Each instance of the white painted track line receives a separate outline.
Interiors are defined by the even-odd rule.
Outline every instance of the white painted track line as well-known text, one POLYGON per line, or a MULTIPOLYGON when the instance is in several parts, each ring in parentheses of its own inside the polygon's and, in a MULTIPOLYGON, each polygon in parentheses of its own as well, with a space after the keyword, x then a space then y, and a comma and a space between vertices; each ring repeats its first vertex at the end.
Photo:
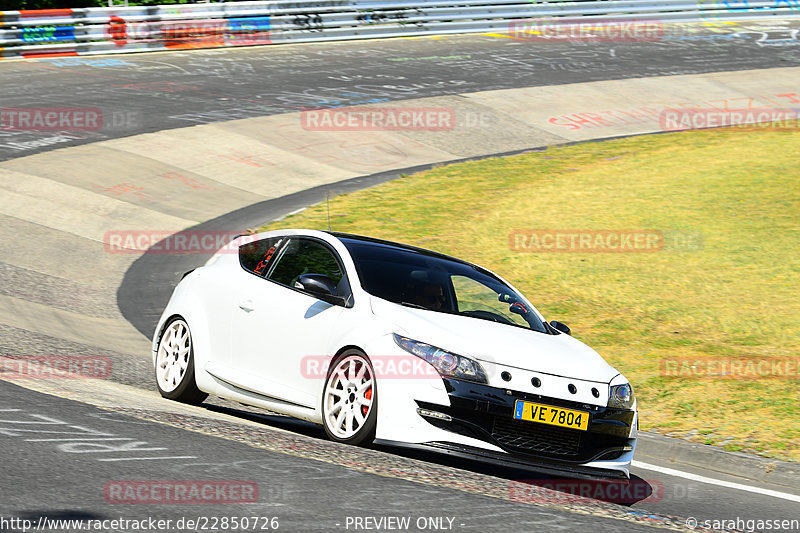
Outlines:
POLYGON ((664 474, 718 486, 755 493, 796 502, 800 502, 800 495, 796 495, 758 487, 720 480, 665 467, 662 467, 638 461, 632 461, 631 466, 664 474))

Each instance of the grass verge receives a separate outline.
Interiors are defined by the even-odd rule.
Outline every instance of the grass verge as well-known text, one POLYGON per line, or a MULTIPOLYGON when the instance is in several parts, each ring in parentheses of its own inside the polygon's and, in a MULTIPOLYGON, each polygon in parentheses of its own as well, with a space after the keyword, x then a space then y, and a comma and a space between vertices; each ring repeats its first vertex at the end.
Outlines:
MULTIPOLYGON (((631 380, 639 400, 642 429, 800 462, 800 382, 796 365, 800 360, 800 302, 796 285, 800 277, 800 132, 756 128, 707 130, 638 137, 564 147, 436 168, 363 191, 330 199, 332 229, 400 241, 447 253, 489 267, 519 287, 547 318, 569 323, 575 336, 596 349, 631 380), (662 232, 664 246, 648 252, 591 253, 569 245, 570 253, 538 252, 531 240, 515 241, 515 230, 561 231, 634 230, 662 232), (724 372, 724 364, 741 364, 732 376, 690 377, 698 371, 724 372), (775 368, 777 359, 791 361, 775 368)), ((264 229, 292 227, 328 229, 325 205, 319 205, 270 225, 264 229)))

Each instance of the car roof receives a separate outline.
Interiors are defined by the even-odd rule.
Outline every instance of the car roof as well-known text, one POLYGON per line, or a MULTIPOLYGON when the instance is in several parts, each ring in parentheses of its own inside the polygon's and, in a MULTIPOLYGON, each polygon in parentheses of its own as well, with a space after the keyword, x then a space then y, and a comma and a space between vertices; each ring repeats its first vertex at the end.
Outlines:
POLYGON ((373 246, 399 249, 418 253, 429 256, 453 261, 481 269, 483 271, 487 270, 478 265, 441 253, 414 246, 381 239, 359 235, 339 232, 325 231, 329 234, 337 238, 345 244, 349 241, 353 243, 375 245, 373 246))

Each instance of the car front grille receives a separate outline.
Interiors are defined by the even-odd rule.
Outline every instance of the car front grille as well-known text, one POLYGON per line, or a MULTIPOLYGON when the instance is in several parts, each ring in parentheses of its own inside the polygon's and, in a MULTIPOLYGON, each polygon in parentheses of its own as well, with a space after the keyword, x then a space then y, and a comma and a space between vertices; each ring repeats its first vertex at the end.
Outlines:
POLYGON ((494 421, 491 435, 503 446, 521 451, 532 452, 568 457, 578 455, 581 447, 582 432, 577 430, 518 420, 497 416, 494 421))

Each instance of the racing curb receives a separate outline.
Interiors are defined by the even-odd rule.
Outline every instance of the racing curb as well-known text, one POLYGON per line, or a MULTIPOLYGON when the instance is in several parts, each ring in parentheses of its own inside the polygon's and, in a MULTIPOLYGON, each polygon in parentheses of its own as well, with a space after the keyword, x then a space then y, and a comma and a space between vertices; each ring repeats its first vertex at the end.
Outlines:
POLYGON ((787 489, 793 493, 797 493, 800 486, 800 464, 762 457, 746 453, 728 451, 716 446, 691 442, 678 438, 640 431, 634 460, 657 463, 666 466, 678 467, 684 466, 727 475, 787 489))

